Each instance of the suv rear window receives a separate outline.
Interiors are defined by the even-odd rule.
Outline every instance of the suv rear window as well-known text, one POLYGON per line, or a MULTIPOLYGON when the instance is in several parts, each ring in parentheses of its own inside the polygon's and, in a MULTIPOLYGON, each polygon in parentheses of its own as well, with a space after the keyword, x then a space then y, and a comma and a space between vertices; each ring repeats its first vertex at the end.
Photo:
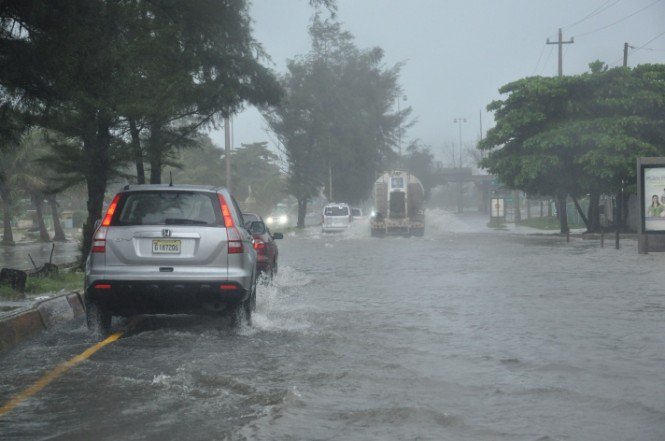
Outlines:
POLYGON ((349 212, 348 207, 342 207, 334 206, 332 207, 326 207, 325 210, 324 214, 328 216, 348 216, 349 212))
POLYGON ((111 224, 113 225, 123 226, 132 225, 222 225, 221 217, 213 194, 194 192, 168 191, 153 192, 143 191, 124 193, 119 205, 119 209, 111 224))

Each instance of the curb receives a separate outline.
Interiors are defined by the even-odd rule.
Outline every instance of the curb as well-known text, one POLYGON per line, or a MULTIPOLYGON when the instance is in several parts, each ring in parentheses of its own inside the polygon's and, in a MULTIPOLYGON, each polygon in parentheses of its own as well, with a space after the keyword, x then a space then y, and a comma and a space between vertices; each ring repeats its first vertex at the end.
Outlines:
POLYGON ((35 336, 44 331, 72 320, 85 314, 82 296, 77 292, 71 292, 37 302, 30 307, 21 308, 5 316, 0 317, 0 353, 5 352, 22 342, 35 336))

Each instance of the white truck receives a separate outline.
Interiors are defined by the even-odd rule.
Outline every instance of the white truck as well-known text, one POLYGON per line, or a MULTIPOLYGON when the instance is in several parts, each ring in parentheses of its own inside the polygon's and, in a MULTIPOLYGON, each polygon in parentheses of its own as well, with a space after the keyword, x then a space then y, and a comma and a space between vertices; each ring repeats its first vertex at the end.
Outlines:
POLYGON ((420 181, 408 171, 402 170, 391 170, 383 173, 375 182, 373 191, 374 205, 374 211, 370 220, 370 224, 372 236, 380 237, 386 235, 423 236, 425 227, 424 220, 424 189, 420 181))

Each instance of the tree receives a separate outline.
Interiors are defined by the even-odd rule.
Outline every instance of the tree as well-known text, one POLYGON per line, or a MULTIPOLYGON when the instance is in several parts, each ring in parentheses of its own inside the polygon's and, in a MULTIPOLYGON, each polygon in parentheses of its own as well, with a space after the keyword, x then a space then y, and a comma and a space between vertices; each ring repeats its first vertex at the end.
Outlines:
POLYGON ((433 164, 434 156, 428 146, 423 145, 417 140, 409 145, 406 150, 406 154, 402 157, 402 162, 405 168, 418 178, 423 185, 425 192, 425 197, 428 198, 435 181, 433 164))
POLYGON ((88 217, 83 230, 83 254, 87 254, 91 244, 94 222, 101 218, 106 186, 112 177, 116 158, 142 160, 143 156, 136 154, 141 130, 148 130, 147 153, 151 166, 151 182, 159 182, 165 157, 190 134, 220 114, 230 114, 240 109, 245 102, 256 104, 274 104, 281 93, 273 74, 260 64, 261 47, 252 39, 246 1, 196 0, 187 2, 155 1, 66 0, 7 0, 0 3, 0 82, 14 103, 38 123, 79 141, 69 157, 78 157, 79 161, 69 163, 69 174, 82 173, 88 188, 88 217), (121 140, 128 125, 135 155, 117 154, 129 144, 121 140))
POLYGON ((232 164, 234 180, 234 196, 240 201, 249 202, 249 208, 260 213, 266 213, 285 197, 285 183, 278 163, 279 157, 267 148, 267 142, 257 142, 250 144, 243 144, 232 152, 232 164))
POLYGON ((404 121, 412 111, 409 107, 398 112, 393 110, 396 97, 402 94, 397 81, 401 64, 388 69, 382 65, 383 51, 379 48, 361 50, 355 46, 351 34, 342 30, 341 24, 315 17, 309 29, 313 47, 308 54, 288 62, 288 72, 281 80, 287 95, 282 105, 263 113, 270 127, 283 146, 288 164, 287 190, 297 198, 299 206, 298 226, 303 226, 308 200, 319 194, 321 188, 335 200, 356 203, 368 197, 377 171, 381 171, 396 144, 399 127, 405 128, 404 121))
POLYGON ((634 177, 636 157, 662 154, 665 144, 662 128, 663 120, 663 67, 641 67, 633 70, 624 68, 608 69, 602 62, 591 63, 591 72, 577 76, 558 78, 529 77, 504 86, 500 91, 509 95, 505 100, 492 103, 487 108, 494 111, 497 124, 479 146, 491 152, 481 163, 508 185, 531 193, 555 196, 561 224, 561 233, 568 230, 565 209, 566 196, 571 196, 590 232, 599 229, 597 205, 600 193, 619 193, 623 183, 634 177), (588 217, 583 213, 577 200, 579 195, 591 194, 590 211, 588 217))

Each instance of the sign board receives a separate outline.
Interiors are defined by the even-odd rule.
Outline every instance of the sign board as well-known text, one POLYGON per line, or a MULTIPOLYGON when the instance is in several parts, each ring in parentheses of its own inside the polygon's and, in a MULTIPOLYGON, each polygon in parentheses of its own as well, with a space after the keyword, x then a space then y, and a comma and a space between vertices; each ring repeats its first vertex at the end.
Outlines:
POLYGON ((505 212, 504 205, 505 207, 504 198, 491 198, 491 208, 490 213, 492 218, 501 218, 505 217, 505 212))
POLYGON ((640 179, 642 200, 640 201, 641 209, 642 231, 646 233, 651 233, 656 232, 661 233, 665 233, 665 165, 643 165, 641 168, 640 179))

